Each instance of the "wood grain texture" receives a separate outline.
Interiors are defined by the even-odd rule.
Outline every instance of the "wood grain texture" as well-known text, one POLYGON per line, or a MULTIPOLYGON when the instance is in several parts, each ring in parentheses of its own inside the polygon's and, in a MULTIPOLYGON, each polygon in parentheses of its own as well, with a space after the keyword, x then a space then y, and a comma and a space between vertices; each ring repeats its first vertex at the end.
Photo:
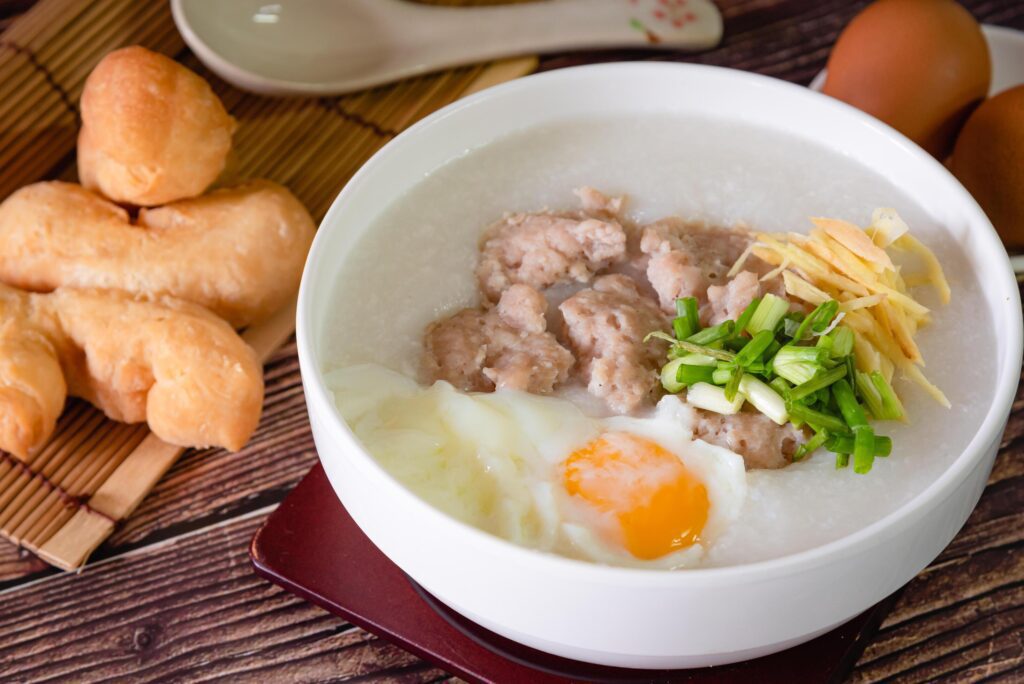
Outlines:
POLYGON ((966 525, 942 555, 909 584, 873 642, 867 647, 854 674, 853 682, 872 682, 895 679, 907 682, 927 682, 939 680, 976 681, 1004 677, 1009 681, 1024 679, 1024 457, 1024 389, 1019 389, 1000 453, 983 496, 966 525))
POLYGON ((353 680, 372 674, 381 681, 408 683, 429 681, 443 675, 435 669, 257 578, 250 569, 246 545, 265 514, 265 510, 206 528, 164 544, 87 567, 80 575, 67 574, 1 596, 0 627, 0 672, 5 682, 108 681, 131 672, 132 681, 179 681, 244 680, 284 681, 353 680))
MULTIPOLYGON (((265 418, 251 445, 238 455, 214 450, 188 452, 97 553, 104 560, 78 576, 58 574, 12 546, 0 544, 0 656, 0 679, 6 681, 115 679, 193 681, 215 678, 243 681, 326 681, 330 680, 423 681, 443 674, 252 577, 245 559, 246 546, 266 507, 280 500, 315 461, 292 344, 287 345, 268 364, 265 418)), ((1019 396, 989 488, 966 527, 940 559, 911 584, 854 671, 852 681, 977 681, 989 677, 1020 681, 1024 616, 1024 513, 1024 398, 1019 396)), ((364 94, 315 101, 271 100, 243 95, 213 77, 212 83, 234 114, 252 123, 240 133, 235 170, 246 175, 265 175, 290 185, 317 215, 323 212, 348 176, 327 176, 316 169, 357 164, 371 155, 375 144, 345 145, 355 132, 369 130, 379 142, 440 103, 438 77, 425 77, 404 85, 418 93, 419 106, 410 114, 364 94), (281 118, 297 112, 300 125, 282 137, 281 118)), ((612 51, 543 57, 541 69, 617 59, 674 59, 737 67, 805 84, 822 66, 840 28, 866 3, 835 0, 731 0, 719 3, 728 22, 722 46, 697 56, 612 51)), ((37 159, 23 131, 0 131, 0 194, 43 175, 74 177, 73 157, 37 159)), ((174 35, 155 28, 166 5, 140 2, 124 31, 124 42, 143 42, 171 53, 209 77, 174 35)), ((1024 3, 1013 0, 970 0, 964 4, 985 21, 1024 29, 1024 3)), ((41 55, 77 103, 78 85, 91 65, 43 49, 41 55)), ((74 113, 56 97, 26 105, 26 116, 36 108, 53 108, 46 136, 66 136, 74 113)), ((47 25, 14 28, 45 45, 47 25)), ((0 81, 4 76, 4 62, 25 57, 0 53, 0 81)), ((88 49, 91 31, 70 38, 88 49)), ((105 0, 88 9, 101 18, 105 0)), ((0 101, 0 112, 17 105, 0 101)))

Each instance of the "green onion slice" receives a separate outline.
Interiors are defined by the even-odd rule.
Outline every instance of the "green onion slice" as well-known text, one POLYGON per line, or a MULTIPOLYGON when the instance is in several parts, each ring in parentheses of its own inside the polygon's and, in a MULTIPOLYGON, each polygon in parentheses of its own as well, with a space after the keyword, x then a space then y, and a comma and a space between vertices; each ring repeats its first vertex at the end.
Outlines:
POLYGON ((772 359, 773 372, 796 385, 807 382, 824 369, 823 360, 828 351, 815 347, 801 347, 788 344, 779 349, 772 359))
POLYGON ((687 318, 692 334, 701 330, 699 315, 699 308, 696 298, 692 296, 678 299, 676 301, 677 316, 687 318))
POLYGON ((739 384, 739 390, 753 406, 776 423, 782 425, 789 421, 789 415, 784 399, 767 384, 750 374, 742 374, 739 384))
POLYGON ((846 379, 839 379, 832 386, 832 393, 838 405, 840 411, 846 423, 850 428, 854 428, 867 425, 867 419, 863 409, 857 401, 855 397, 852 389, 846 379))
POLYGON ((733 320, 728 320, 719 324, 699 331, 686 338, 686 341, 694 344, 707 345, 726 339, 732 336, 736 325, 733 320))
POLYGON ((666 391, 673 394, 679 393, 686 385, 679 380, 679 370, 683 365, 680 359, 675 359, 664 365, 662 368, 660 376, 661 384, 666 391))
POLYGON ((885 411, 881 398, 876 387, 872 382, 869 374, 855 370, 855 381, 854 386, 859 392, 860 396, 871 415, 876 419, 885 419, 884 415, 885 411))
POLYGON ((774 389, 785 398, 787 396, 791 387, 790 383, 785 379, 780 376, 773 379, 769 384, 774 389))
POLYGON ((734 332, 734 338, 737 337, 746 330, 753 316, 761 301, 761 298, 754 298, 741 314, 736 323, 736 328, 734 332))
POLYGON ((774 340, 774 334, 769 330, 762 330, 754 334, 750 342, 737 354, 736 363, 741 367, 747 367, 762 357, 762 356, 774 340))
POLYGON ((764 295, 753 314, 746 329, 752 336, 762 331, 773 331, 789 310, 789 301, 769 293, 764 295))
POLYGON ((800 445, 792 457, 794 462, 801 460, 807 455, 812 453, 825 444, 830 435, 827 429, 822 428, 815 433, 808 441, 800 445))
POLYGON ((795 402, 791 402, 788 408, 790 416, 798 418, 803 422, 811 425, 817 429, 823 428, 828 430, 833 433, 846 434, 850 434, 851 431, 844 421, 840 418, 824 412, 816 410, 795 402))
POLYGON ((798 342, 802 341, 809 331, 821 332, 825 330, 838 311, 838 302, 830 299, 817 306, 803 321, 793 336, 794 341, 798 342))
POLYGON ((847 369, 845 365, 841 365, 798 385, 790 391, 790 399, 794 401, 800 400, 820 390, 828 387, 848 374, 847 369))
POLYGON ((890 384, 881 373, 877 371, 873 371, 870 375, 871 382, 880 395, 883 411, 883 418, 890 420, 901 420, 905 415, 905 411, 902 404, 898 398, 890 384))
POLYGON ((830 299, 818 307, 819 311, 813 322, 811 327, 814 332, 822 333, 827 331, 833 320, 836 316, 838 312, 838 302, 830 299))
POLYGON ((853 352, 855 338, 852 330, 844 326, 838 326, 828 336, 832 341, 831 354, 833 358, 840 358, 848 356, 853 352))
MULTIPOLYGON (((844 435, 830 435, 824 446, 830 451, 834 453, 852 454, 854 451, 855 441, 855 437, 844 435)), ((892 441, 890 437, 886 436, 876 435, 874 438, 874 457, 886 457, 891 454, 892 446, 892 441)))
POLYGON ((684 365, 697 366, 710 366, 715 367, 720 362, 713 357, 706 354, 694 353, 689 353, 689 352, 679 358, 684 365))
POLYGON ((693 406, 724 415, 733 415, 739 411, 744 401, 743 396, 737 396, 731 401, 726 399, 723 388, 705 383, 697 383, 687 389, 686 401, 693 406))
POLYGON ((676 340, 682 340, 691 336, 695 331, 692 329, 688 318, 683 316, 673 319, 673 329, 676 340))
POLYGON ((732 377, 734 372, 734 368, 718 368, 714 370, 712 377, 712 383, 716 385, 727 385, 732 377))
POLYGON ((859 425, 854 428, 854 449, 853 454, 854 472, 858 474, 866 474, 871 470, 874 458, 875 443, 874 431, 869 425, 859 425))
POLYGON ((724 389, 726 400, 731 402, 735 400, 740 387, 740 383, 744 375, 741 368, 736 368, 732 373, 724 389))

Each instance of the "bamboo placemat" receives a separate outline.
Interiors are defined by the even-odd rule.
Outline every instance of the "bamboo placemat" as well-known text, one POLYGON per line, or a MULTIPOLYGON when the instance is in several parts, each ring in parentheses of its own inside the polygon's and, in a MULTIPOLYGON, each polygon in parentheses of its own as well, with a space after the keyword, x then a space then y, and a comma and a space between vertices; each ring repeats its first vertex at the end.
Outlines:
MULTIPOLYGON (((381 146, 416 120, 468 93, 531 72, 537 60, 526 58, 457 69, 343 97, 294 100, 268 99, 245 94, 218 80, 185 50, 166 3, 131 0, 42 0, 0 36, 0 198, 23 185, 47 178, 76 179, 74 148, 78 125, 78 101, 86 75, 105 53, 124 45, 139 44, 175 57, 208 79, 239 124, 229 174, 240 177, 267 177, 289 186, 319 221, 344 183, 381 146)), ((52 441, 26 465, 0 451, 0 534, 65 570, 81 567, 91 553, 136 506, 184 450, 161 442, 142 425, 116 424, 82 401, 69 401, 52 441)), ((245 332, 244 336, 264 360, 294 332, 294 303, 266 323, 245 332)), ((433 0, 438 4, 482 4, 482 0, 433 0)))

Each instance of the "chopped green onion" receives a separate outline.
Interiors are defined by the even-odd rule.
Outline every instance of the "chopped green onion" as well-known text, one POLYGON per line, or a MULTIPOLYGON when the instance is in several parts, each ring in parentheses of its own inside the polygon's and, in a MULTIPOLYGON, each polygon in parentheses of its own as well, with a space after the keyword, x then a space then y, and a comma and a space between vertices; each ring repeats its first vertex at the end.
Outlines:
POLYGON ((685 355, 680 357, 679 359, 684 365, 697 366, 717 366, 718 362, 715 358, 706 354, 696 353, 686 353, 685 355))
POLYGON ((817 374, 823 368, 822 364, 823 356, 828 355, 824 350, 814 347, 799 347, 792 345, 784 345, 775 355, 772 360, 773 371, 778 375, 797 385, 807 382, 817 374))
POLYGON ((736 368, 730 377, 724 389, 726 399, 729 401, 735 400, 740 387, 740 383, 744 375, 741 368, 736 368))
POLYGON ((677 394, 687 385, 679 380, 679 371, 682 366, 681 359, 676 359, 669 362, 662 367, 660 377, 661 383, 664 389, 670 393, 677 394))
POLYGON ((819 337, 815 346, 819 348, 824 349, 829 352, 830 355, 834 355, 833 352, 833 338, 829 335, 823 335, 819 337))
POLYGON ((787 316, 783 321, 783 332, 787 337, 794 338, 800 327, 801 321, 804 319, 797 320, 787 316))
POLYGON ((772 332, 788 311, 789 307, 789 302, 781 297, 768 293, 761 300, 745 329, 752 335, 765 330, 772 332))
POLYGON ((736 356, 734 353, 719 349, 703 345, 697 344, 684 340, 675 342, 676 347, 686 352, 702 354, 724 361, 733 361, 736 356))
POLYGON ((774 334, 769 330, 762 330, 754 334, 751 340, 737 355, 736 360, 736 364, 741 367, 747 367, 759 359, 768 348, 774 340, 774 334))
POLYGON ((734 368, 718 368, 713 372, 712 379, 713 384, 718 385, 726 385, 732 377, 734 372, 734 368))
POLYGON ((747 328, 753 316, 761 301, 761 298, 754 298, 741 314, 736 323, 736 328, 734 332, 734 338, 738 338, 747 328))
POLYGON ((794 417, 817 428, 824 428, 833 433, 848 434, 851 432, 849 428, 841 418, 816 410, 800 404, 791 402, 788 408, 791 417, 794 417))
POLYGON ((877 371, 873 371, 870 376, 871 381, 881 398, 883 413, 882 418, 890 420, 899 420, 903 418, 905 414, 902 404, 889 383, 881 373, 877 371))
POLYGON ((684 316, 673 318, 673 328, 676 340, 685 340, 696 332, 690 327, 689 319, 684 316))
POLYGON ((825 444, 829 437, 829 432, 825 429, 820 429, 806 442, 800 445, 792 457, 794 462, 801 460, 805 456, 812 453, 825 444))
POLYGON ((838 302, 830 299, 818 307, 818 313, 811 326, 813 331, 821 333, 828 329, 831 322, 838 312, 838 302))
POLYGON ((734 330, 734 336, 725 341, 724 346, 730 350, 738 353, 741 350, 750 342, 750 338, 746 337, 740 337, 736 336, 736 332, 734 330))
POLYGON ((686 338, 686 341, 694 344, 707 345, 731 337, 735 328, 735 321, 728 320, 716 325, 705 329, 695 333, 686 338))
POLYGON ((712 376, 715 369, 707 366, 700 366, 688 365, 682 364, 678 370, 678 380, 688 386, 701 382, 708 383, 712 382, 712 376))
POLYGON ((793 337, 795 342, 799 342, 803 340, 807 333, 813 330, 819 332, 825 330, 838 310, 838 303, 834 300, 830 299, 817 306, 802 322, 793 337))
POLYGON ((857 371, 855 373, 855 386, 859 391, 861 397, 868 410, 875 419, 884 419, 884 415, 885 411, 880 394, 872 382, 869 374, 857 371))
POLYGON ((773 371, 778 375, 797 385, 801 384, 808 381, 814 377, 823 367, 817 364, 803 362, 780 365, 776 358, 773 362, 773 371))
POLYGON ((757 360, 745 366, 745 370, 752 373, 763 375, 768 372, 766 364, 762 360, 757 360))
POLYGON ((852 428, 867 425, 867 419, 863 409, 857 401, 855 397, 852 389, 846 379, 840 379, 832 385, 832 393, 838 405, 840 411, 847 425, 852 428))
POLYGON ((723 388, 705 383, 696 383, 687 389, 686 401, 693 406, 724 415, 732 415, 739 412, 744 400, 743 396, 739 395, 732 401, 727 400, 723 388))
POLYGON ((773 379, 769 384, 774 389, 781 395, 786 397, 791 387, 790 383, 784 378, 780 376, 773 379))
POLYGON ((787 344, 780 349, 776 355, 776 363, 788 363, 792 361, 803 362, 810 362, 821 365, 828 354, 822 350, 815 347, 807 346, 796 346, 791 344, 787 344))
POLYGON ((790 399, 796 401, 820 390, 828 387, 846 375, 847 369, 845 365, 841 365, 796 386, 790 393, 790 399))
POLYGON ((847 467, 852 457, 855 473, 870 472, 874 458, 891 454, 892 439, 874 434, 865 407, 873 418, 902 418, 904 410, 891 386, 880 372, 866 373, 856 371, 853 354, 856 338, 852 329, 839 325, 843 318, 836 300, 827 300, 806 315, 799 311, 789 312, 789 301, 768 293, 761 299, 753 299, 736 320, 727 320, 704 329, 700 326, 697 299, 690 297, 676 299, 677 316, 672 323, 673 336, 658 330, 647 335, 644 340, 659 339, 670 343, 667 362, 661 370, 661 383, 668 392, 677 393, 687 388, 686 401, 696 407, 726 415, 738 413, 745 401, 779 425, 810 426, 815 433, 794 451, 793 460, 799 461, 823 446, 836 453, 836 468, 847 467))
POLYGON ((696 298, 691 296, 691 297, 680 298, 676 300, 677 316, 686 318, 688 320, 692 334, 701 330, 698 304, 696 298))
POLYGON ((858 474, 867 474, 871 469, 874 458, 875 441, 873 429, 867 425, 858 425, 854 430, 854 450, 853 454, 854 472, 858 474))
POLYGON ((671 393, 677 393, 687 386, 702 382, 711 382, 715 368, 703 365, 687 365, 685 357, 668 362, 661 370, 661 383, 666 390, 671 393))
POLYGON ((832 348, 831 353, 834 358, 840 358, 848 356, 853 352, 855 338, 852 330, 844 326, 839 326, 832 331, 827 337, 831 338, 832 342, 832 348))
POLYGON ((816 308, 807 316, 803 319, 791 336, 795 343, 801 342, 809 331, 819 311, 823 305, 823 303, 816 308))
MULTIPOLYGON (((838 435, 830 435, 825 446, 830 451, 836 453, 853 454, 855 445, 855 438, 850 436, 838 435)), ((886 436, 874 436, 874 457, 886 457, 891 454, 892 446, 892 441, 890 437, 886 436)))
POLYGON ((751 374, 742 374, 739 384, 739 389, 743 396, 757 409, 779 425, 783 425, 789 420, 789 416, 784 399, 768 385, 751 374))

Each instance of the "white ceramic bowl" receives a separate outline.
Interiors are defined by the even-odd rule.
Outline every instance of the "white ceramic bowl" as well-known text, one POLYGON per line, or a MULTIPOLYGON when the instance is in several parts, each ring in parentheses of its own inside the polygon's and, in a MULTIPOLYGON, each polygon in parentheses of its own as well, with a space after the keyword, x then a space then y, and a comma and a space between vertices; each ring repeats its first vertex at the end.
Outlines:
POLYGON ((626 667, 671 668, 713 665, 756 657, 803 642, 842 623, 903 585, 939 554, 963 524, 983 490, 1014 395, 1021 364, 1022 341, 1020 299, 1003 247, 975 202, 941 165, 891 129, 844 105, 800 87, 743 72, 700 66, 645 63, 582 67, 538 75, 493 88, 445 108, 399 136, 368 162, 344 189, 325 218, 311 251, 301 286, 297 323, 298 352, 313 434, 322 463, 337 494, 359 526, 388 557, 441 601, 480 625, 518 642, 569 658, 626 667), (669 113, 727 118, 800 136, 876 169, 884 169, 900 189, 945 225, 960 225, 959 238, 972 269, 985 274, 984 298, 999 332, 992 344, 999 372, 990 407, 981 424, 963 426, 977 433, 951 467, 917 497, 880 521, 835 542, 778 559, 741 566, 673 572, 611 568, 529 551, 464 525, 430 507, 397 483, 363 450, 336 412, 322 375, 323 340, 339 258, 394 197, 449 160, 514 130, 587 115, 596 111, 636 116, 669 113))

